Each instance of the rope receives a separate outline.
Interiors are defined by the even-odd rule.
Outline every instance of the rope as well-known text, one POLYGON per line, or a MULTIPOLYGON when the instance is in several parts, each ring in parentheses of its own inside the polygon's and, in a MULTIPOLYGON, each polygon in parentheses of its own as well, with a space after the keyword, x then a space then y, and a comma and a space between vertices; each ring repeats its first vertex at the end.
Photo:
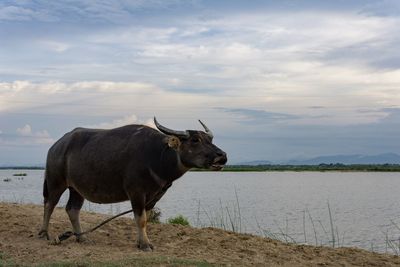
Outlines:
POLYGON ((102 222, 96 226, 86 231, 79 233, 75 233, 71 231, 67 231, 55 238, 56 239, 52 242, 55 244, 59 244, 63 241, 66 240, 72 236, 81 237, 79 236, 85 235, 94 231, 112 220, 116 218, 131 212, 134 210, 132 209, 127 211, 126 211, 116 215, 102 222))

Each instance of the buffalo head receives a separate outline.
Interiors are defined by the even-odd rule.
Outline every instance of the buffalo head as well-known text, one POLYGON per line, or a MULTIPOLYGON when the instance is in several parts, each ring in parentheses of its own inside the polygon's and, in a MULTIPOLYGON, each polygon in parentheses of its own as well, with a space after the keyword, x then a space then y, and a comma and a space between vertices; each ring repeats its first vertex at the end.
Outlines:
POLYGON ((167 128, 159 124, 154 117, 154 122, 157 128, 163 133, 174 138, 171 139, 171 147, 174 147, 178 153, 181 161, 184 166, 188 168, 203 168, 215 170, 221 170, 223 166, 227 161, 227 157, 226 153, 212 143, 213 135, 206 125, 199 120, 200 124, 205 128, 205 132, 192 130, 178 131, 167 128))

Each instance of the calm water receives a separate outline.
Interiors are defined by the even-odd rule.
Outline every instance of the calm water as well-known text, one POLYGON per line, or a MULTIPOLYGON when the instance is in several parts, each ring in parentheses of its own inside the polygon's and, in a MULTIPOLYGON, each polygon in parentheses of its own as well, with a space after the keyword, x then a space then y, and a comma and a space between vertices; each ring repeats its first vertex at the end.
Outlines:
MULTIPOLYGON (((237 173, 217 172, 190 172, 177 181, 173 185, 157 205, 162 210, 162 220, 181 214, 188 218, 192 225, 203 226, 210 225, 231 228, 231 223, 242 231, 263 235, 275 236, 283 240, 287 239, 301 243, 332 245, 332 229, 328 206, 329 202, 336 244, 347 246, 356 246, 375 251, 392 252, 386 240, 386 236, 398 246, 400 234, 400 213, 400 173, 284 172, 237 173)), ((43 170, 0 170, 0 201, 41 204, 42 198, 43 170), (20 178, 12 175, 21 172, 29 174, 20 178), (4 178, 11 178, 10 182, 5 182, 4 178)), ((83 209, 110 214, 115 214, 130 208, 129 203, 102 205, 86 202, 83 209)), ((64 206, 69 195, 65 192, 59 204, 64 206)))

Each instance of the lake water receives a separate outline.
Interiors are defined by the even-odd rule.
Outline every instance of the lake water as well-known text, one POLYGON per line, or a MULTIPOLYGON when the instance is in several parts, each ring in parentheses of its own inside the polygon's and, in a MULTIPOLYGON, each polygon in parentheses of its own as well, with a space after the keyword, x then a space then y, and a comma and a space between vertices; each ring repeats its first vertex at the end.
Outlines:
MULTIPOLYGON (((336 246, 355 246, 376 251, 393 253, 398 252, 400 232, 400 173, 314 172, 190 172, 177 180, 157 205, 161 210, 163 222, 168 218, 181 214, 189 219, 192 226, 216 226, 228 229, 234 228, 239 231, 275 237, 284 240, 301 243, 331 245, 334 239, 336 246)), ((0 201, 42 204, 42 199, 43 170, 0 170, 0 201), (21 172, 28 174, 23 177, 17 177, 12 175, 21 172), (10 177, 10 181, 3 180, 10 177)), ((123 203, 108 205, 85 202, 84 210, 112 214, 116 214, 130 208, 129 203, 123 203)), ((64 193, 59 205, 65 205, 69 193, 64 193)))

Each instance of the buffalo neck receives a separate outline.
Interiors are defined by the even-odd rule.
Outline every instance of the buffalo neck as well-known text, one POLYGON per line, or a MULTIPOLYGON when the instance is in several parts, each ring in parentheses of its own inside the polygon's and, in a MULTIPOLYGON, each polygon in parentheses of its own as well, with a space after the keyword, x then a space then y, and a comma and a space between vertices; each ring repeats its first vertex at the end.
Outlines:
POLYGON ((190 169, 186 167, 181 162, 179 154, 176 150, 166 146, 160 153, 160 159, 152 169, 157 173, 159 177, 168 182, 172 182, 180 177, 190 169))

